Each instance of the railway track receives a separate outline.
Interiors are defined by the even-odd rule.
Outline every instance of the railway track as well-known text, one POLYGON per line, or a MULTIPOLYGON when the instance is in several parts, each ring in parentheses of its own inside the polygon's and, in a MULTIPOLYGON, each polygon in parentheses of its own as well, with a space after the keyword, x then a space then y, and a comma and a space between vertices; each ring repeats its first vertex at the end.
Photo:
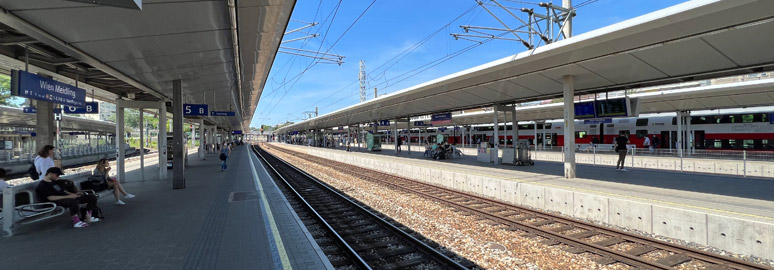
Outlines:
POLYGON ((683 264, 689 263, 708 269, 771 269, 764 266, 729 257, 719 255, 605 227, 552 214, 519 207, 485 198, 376 171, 276 147, 272 147, 277 151, 296 156, 308 161, 332 168, 339 172, 438 202, 468 214, 476 215, 484 222, 494 225, 504 225, 507 230, 519 231, 528 237, 541 237, 546 245, 566 245, 565 250, 572 253, 593 253, 597 263, 604 265, 622 263, 638 269, 673 269, 683 264))
POLYGON ((459 258, 449 251, 439 251, 434 243, 425 243, 421 237, 382 215, 291 165, 254 146, 253 150, 274 175, 275 180, 279 183, 297 213, 308 227, 313 227, 315 231, 325 231, 323 240, 315 237, 319 245, 336 269, 469 269, 475 266, 472 262, 459 258))

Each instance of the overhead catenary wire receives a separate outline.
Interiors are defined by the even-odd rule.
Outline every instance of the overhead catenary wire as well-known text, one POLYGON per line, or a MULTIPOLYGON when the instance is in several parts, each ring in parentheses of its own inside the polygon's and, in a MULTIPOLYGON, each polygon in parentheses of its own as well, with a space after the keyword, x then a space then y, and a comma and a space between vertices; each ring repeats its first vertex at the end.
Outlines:
MULTIPOLYGON (((371 7, 375 4, 376 0, 373 0, 360 14, 346 29, 332 44, 331 47, 326 50, 325 53, 328 53, 354 26, 366 13, 371 7)), ((317 62, 313 62, 303 70, 292 85, 290 89, 297 83, 301 76, 315 65, 317 64, 317 62)), ((289 89, 286 89, 283 95, 267 114, 271 114, 278 104, 282 101, 289 91, 289 89)), ((325 38, 322 39, 325 40, 325 38)), ((322 43, 321 46, 322 48, 322 43)))

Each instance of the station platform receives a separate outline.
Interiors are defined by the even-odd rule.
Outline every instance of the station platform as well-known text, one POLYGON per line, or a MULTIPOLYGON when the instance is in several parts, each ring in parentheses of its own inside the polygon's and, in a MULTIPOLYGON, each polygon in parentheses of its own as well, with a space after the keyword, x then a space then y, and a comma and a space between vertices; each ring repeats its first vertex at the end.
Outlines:
POLYGON ((466 155, 459 159, 435 160, 423 157, 424 149, 408 152, 405 147, 399 155, 393 149, 384 149, 379 152, 362 152, 363 148, 351 147, 351 153, 341 149, 330 149, 278 143, 271 143, 276 146, 420 180, 497 199, 515 204, 557 212, 578 218, 712 246, 738 253, 774 259, 774 179, 666 171, 651 169, 630 169, 626 172, 617 171, 611 166, 576 165, 577 179, 567 179, 563 177, 563 163, 539 160, 535 166, 496 165, 477 161, 476 156, 466 155))
POLYGON ((332 269, 332 266, 256 157, 246 145, 235 147, 229 162, 229 170, 220 172, 220 161, 215 154, 207 155, 205 160, 199 160, 195 153, 189 155, 190 166, 186 168, 186 189, 175 190, 171 189, 172 169, 166 180, 152 179, 158 169, 157 165, 145 166, 146 181, 141 181, 139 169, 127 171, 126 190, 138 197, 124 200, 127 205, 115 207, 113 196, 104 196, 98 203, 107 218, 86 228, 74 229, 67 214, 42 222, 21 227, 15 236, 0 239, 0 248, 3 258, 0 262, 0 269, 277 269, 332 269))

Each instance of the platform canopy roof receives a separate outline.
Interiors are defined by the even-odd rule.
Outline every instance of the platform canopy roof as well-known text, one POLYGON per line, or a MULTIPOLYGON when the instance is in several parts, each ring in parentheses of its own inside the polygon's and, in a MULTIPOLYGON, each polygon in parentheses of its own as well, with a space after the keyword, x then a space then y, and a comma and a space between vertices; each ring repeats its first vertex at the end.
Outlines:
MULTIPOLYGON (((68 131, 89 132, 107 134, 114 134, 116 130, 115 123, 104 121, 69 116, 65 115, 61 124, 62 131, 68 131)), ((0 106, 0 125, 6 127, 29 128, 35 128, 36 116, 35 114, 25 114, 21 108, 17 108, 2 106, 0 106)))
MULTIPOLYGON (((582 34, 453 74, 295 124, 284 127, 275 133, 326 128, 489 106, 495 104, 541 100, 562 97, 563 76, 574 75, 576 94, 594 93, 689 81, 770 70, 774 69, 774 51, 769 48, 774 42, 774 19, 771 12, 774 8, 774 1, 737 0, 731 1, 707 0, 694 0, 582 34)), ((591 19, 577 15, 576 20, 591 19)))
POLYGON ((0 2, 0 53, 18 59, 25 59, 25 47, 28 48, 30 64, 112 92, 125 99, 145 101, 172 100, 172 81, 178 79, 182 81, 185 103, 208 104, 211 111, 236 111, 236 117, 208 117, 208 121, 228 129, 248 129, 267 77, 295 4, 296 0, 231 0, 215 1, 143 0, 140 10, 90 4, 85 1, 41 0, 5 0, 0 2))
MULTIPOLYGON (((682 89, 660 91, 631 95, 630 99, 639 99, 639 114, 685 111, 697 111, 770 106, 774 103, 774 79, 766 79, 717 85, 701 86, 682 89)), ((563 119, 563 103, 551 104, 517 108, 517 121, 535 121, 559 119, 563 119)), ((453 125, 493 124, 493 111, 453 115, 453 125)), ((510 114, 499 112, 500 123, 511 121, 510 114)), ((400 124, 399 127, 405 127, 406 124, 400 124)))

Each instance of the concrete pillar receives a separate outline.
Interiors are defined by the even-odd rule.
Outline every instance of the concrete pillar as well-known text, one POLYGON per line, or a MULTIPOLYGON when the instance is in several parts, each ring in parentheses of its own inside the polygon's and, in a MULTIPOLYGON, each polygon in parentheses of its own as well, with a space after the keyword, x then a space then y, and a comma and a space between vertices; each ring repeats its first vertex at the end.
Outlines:
POLYGON ((512 130, 513 144, 515 149, 515 146, 518 141, 519 132, 518 129, 518 119, 516 113, 516 104, 514 104, 511 110, 512 120, 512 130))
POLYGON ((144 152, 145 146, 144 125, 144 113, 142 108, 140 108, 139 111, 139 122, 140 144, 140 162, 141 178, 143 182, 145 179, 144 168, 144 152))
POLYGON ((411 154, 411 124, 410 117, 406 117, 407 127, 407 142, 408 152, 410 156, 411 154))
POLYGON ((116 135, 115 139, 116 151, 116 167, 117 180, 123 183, 126 181, 125 176, 125 161, 124 163, 125 151, 124 143, 125 137, 125 125, 124 116, 125 108, 123 107, 117 101, 116 106, 116 135))
POLYGON ((181 80, 173 80, 173 100, 172 104, 173 110, 172 114, 173 116, 173 144, 172 148, 173 154, 173 189, 185 189, 185 147, 184 140, 183 99, 181 80))
POLYGON ((164 101, 160 101, 159 104, 159 111, 158 115, 159 119, 158 132, 158 140, 157 144, 158 150, 158 160, 159 176, 159 180, 167 180, 167 157, 168 153, 167 144, 167 131, 166 127, 167 123, 167 114, 166 105, 164 101))
POLYGON ((461 135, 462 141, 462 148, 465 148, 466 142, 466 127, 464 125, 461 127, 462 133, 462 137, 461 135))
POLYGON ((34 149, 33 153, 37 153, 43 146, 48 145, 54 145, 54 129, 55 131, 54 115, 53 111, 54 107, 52 103, 48 102, 40 101, 36 101, 36 105, 37 110, 36 117, 36 124, 35 129, 36 135, 35 140, 37 149, 34 149))
POLYGON ((398 119, 395 119, 394 122, 395 126, 394 124, 393 132, 394 130, 393 136, 395 148, 396 153, 396 155, 399 149, 398 142, 398 119))
POLYGON ((534 132, 533 143, 535 147, 535 151, 539 150, 538 149, 538 136, 537 129, 538 121, 533 121, 533 126, 534 132))
POLYGON ((564 149, 565 147, 564 156, 565 154, 564 163, 564 176, 567 178, 576 178, 575 146, 575 129, 574 120, 575 116, 574 109, 574 77, 570 75, 565 75, 564 78, 563 88, 564 96, 564 149))
POLYGON ((683 125, 682 127, 683 121, 682 122, 683 116, 683 112, 679 111, 678 110, 676 118, 677 124, 677 147, 678 155, 679 157, 683 157, 683 125))
POLYGON ((200 160, 205 160, 205 145, 206 147, 205 131, 204 120, 200 118, 199 125, 199 145, 200 143, 198 154, 200 160))
POLYGON ((499 123, 498 106, 496 103, 493 107, 494 115, 494 130, 493 134, 494 154, 494 159, 493 161, 495 165, 499 165, 500 164, 499 157, 499 123))

